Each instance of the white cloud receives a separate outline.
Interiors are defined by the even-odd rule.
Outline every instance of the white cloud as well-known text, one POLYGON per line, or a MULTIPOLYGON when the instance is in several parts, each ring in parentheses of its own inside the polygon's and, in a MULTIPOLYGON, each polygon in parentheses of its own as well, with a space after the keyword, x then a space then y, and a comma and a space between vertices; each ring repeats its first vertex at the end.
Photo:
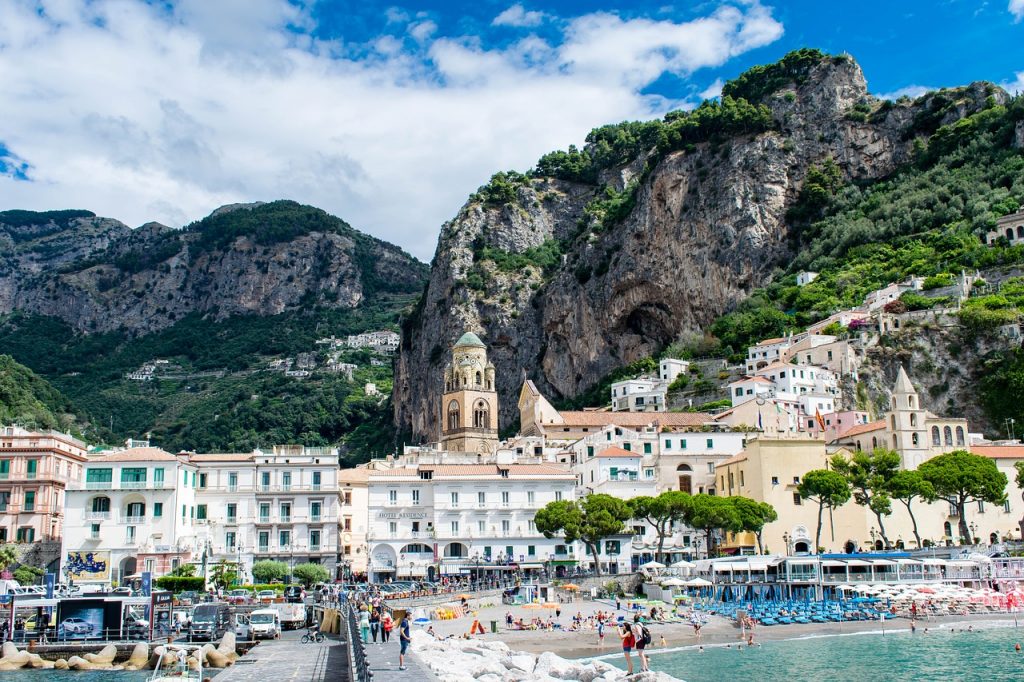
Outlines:
POLYGON ((880 93, 876 94, 877 98, 894 101, 905 96, 913 99, 940 88, 920 85, 908 85, 893 91, 885 93, 880 93))
POLYGON ((724 82, 721 78, 718 78, 705 89, 699 93, 700 99, 712 99, 720 96, 723 90, 724 82))
POLYGON ((1024 93, 1024 71, 1015 72, 1015 80, 1003 82, 998 85, 1011 94, 1019 94, 1024 93))
POLYGON ((492 23, 495 26, 524 27, 535 27, 540 25, 543 21, 545 17, 544 13, 537 11, 526 11, 522 4, 516 4, 511 6, 496 16, 492 23))
POLYGON ((1015 18, 1015 23, 1024 20, 1024 0, 1009 0, 1008 11, 1013 14, 1015 18))
POLYGON ((746 2, 685 23, 592 14, 565 21, 561 36, 548 42, 532 36, 500 48, 487 48, 475 37, 440 37, 427 17, 390 13, 397 36, 380 35, 362 45, 320 42, 310 35, 311 19, 301 6, 282 0, 181 1, 172 6, 138 0, 9 0, 0 3, 0 77, 6 93, 0 101, 0 144, 29 169, 31 183, 10 173, 0 175, 0 207, 43 209, 67 207, 87 208, 134 225, 156 219, 176 226, 202 216, 224 203, 287 198, 319 206, 363 229, 429 259, 441 224, 496 170, 529 167, 544 152, 579 142, 592 127, 612 121, 658 116, 675 103, 639 92, 667 70, 682 77, 780 37, 782 28, 760 4, 746 2), (423 43, 410 43, 402 28, 423 43))

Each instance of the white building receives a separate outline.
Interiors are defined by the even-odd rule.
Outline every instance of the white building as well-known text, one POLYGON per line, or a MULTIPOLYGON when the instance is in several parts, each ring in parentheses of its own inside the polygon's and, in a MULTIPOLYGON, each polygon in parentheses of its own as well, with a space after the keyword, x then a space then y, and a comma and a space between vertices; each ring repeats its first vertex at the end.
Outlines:
POLYGON ((991 245, 996 244, 1000 238, 1005 238, 1010 245, 1015 245, 1019 243, 1024 243, 1024 209, 1019 209, 1015 213, 1004 216, 996 220, 996 225, 994 229, 987 232, 984 240, 986 244, 991 245))
MULTIPOLYGON (((69 553, 105 557, 109 565, 109 574, 100 582, 109 583, 143 571, 164 574, 180 564, 196 561, 202 554, 205 542, 198 537, 196 491, 198 483, 196 466, 185 457, 176 456, 157 448, 135 447, 94 458, 84 464, 85 476, 84 482, 70 486, 67 491, 62 553, 66 561, 69 553)), ((76 580, 89 581, 79 575, 76 580)))
POLYGON ((746 362, 746 372, 751 373, 758 369, 782 360, 784 352, 792 345, 793 339, 789 336, 768 339, 748 348, 748 356, 746 362))
POLYGON ((911 277, 904 282, 892 283, 880 289, 871 292, 864 298, 864 306, 867 310, 872 312, 881 308, 889 303, 899 299, 904 292, 911 291, 919 291, 922 289, 924 278, 918 277, 911 277))
POLYGON ((549 501, 575 499, 575 475, 564 469, 548 465, 498 464, 400 465, 368 472, 368 513, 369 579, 375 583, 386 579, 417 578, 435 579, 442 575, 462 576, 501 573, 513 566, 526 570, 542 570, 545 562, 576 561, 575 549, 557 538, 548 539, 536 530, 532 516, 549 501))
POLYGON ((646 378, 636 378, 613 383, 611 388, 612 410, 616 412, 622 411, 629 412, 666 412, 666 404, 667 382, 660 379, 646 378))
POLYGON ((801 271, 797 276, 796 280, 797 286, 804 286, 816 280, 819 274, 820 273, 809 271, 801 271))
POLYGON ((394 353, 398 348, 400 344, 400 335, 392 331, 383 330, 363 333, 356 335, 347 336, 346 345, 351 348, 362 348, 367 347, 379 352, 390 353, 394 353))
POLYGON ((659 376, 661 380, 670 384, 681 374, 688 372, 690 365, 688 361, 670 358, 663 358, 659 364, 659 376))

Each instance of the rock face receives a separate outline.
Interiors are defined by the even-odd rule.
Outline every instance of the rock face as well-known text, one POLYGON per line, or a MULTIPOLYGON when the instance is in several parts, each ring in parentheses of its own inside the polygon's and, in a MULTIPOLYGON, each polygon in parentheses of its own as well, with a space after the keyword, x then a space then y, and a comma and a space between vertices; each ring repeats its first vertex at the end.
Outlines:
POLYGON ((0 297, 0 313, 17 311, 58 317, 84 333, 123 330, 139 335, 162 329, 192 313, 220 319, 241 314, 270 315, 313 306, 354 309, 379 293, 412 294, 421 290, 427 268, 396 247, 364 235, 323 211, 289 202, 224 206, 206 219, 180 231, 153 222, 133 230, 118 222, 81 211, 34 214, 18 211, 0 213, 0 297))
POLYGON ((770 130, 705 141, 659 156, 649 149, 613 168, 603 170, 595 184, 534 176, 517 186, 514 201, 493 202, 475 195, 441 231, 427 290, 419 307, 406 323, 396 371, 394 401, 396 423, 416 439, 437 437, 435 398, 440 394, 443 359, 450 344, 468 329, 481 335, 497 368, 501 428, 511 427, 517 417, 515 403, 521 381, 528 376, 550 397, 571 397, 588 388, 613 369, 657 351, 686 333, 699 331, 763 283, 791 254, 791 236, 786 214, 797 198, 809 167, 833 158, 846 180, 879 180, 912 158, 915 127, 929 114, 937 127, 983 107, 986 96, 1005 101, 1006 94, 986 83, 956 89, 954 98, 930 94, 914 101, 882 102, 868 94, 861 68, 849 57, 824 57, 803 77, 786 82, 759 100, 769 108, 774 124, 770 130), (606 186, 619 190, 638 180, 632 208, 611 227, 589 230, 587 205, 603 195, 606 186), (563 259, 552 267, 501 268, 486 257, 488 248, 520 255, 553 239, 562 246, 563 259))

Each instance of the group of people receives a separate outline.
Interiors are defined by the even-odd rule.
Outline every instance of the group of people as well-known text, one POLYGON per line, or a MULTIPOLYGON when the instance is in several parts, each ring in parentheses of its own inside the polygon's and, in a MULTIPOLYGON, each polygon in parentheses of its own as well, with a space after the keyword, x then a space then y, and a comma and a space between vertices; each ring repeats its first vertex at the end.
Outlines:
POLYGON ((399 670, 406 671, 405 658, 411 638, 411 632, 410 619, 407 614, 396 622, 390 609, 385 608, 379 603, 375 604, 360 604, 358 621, 361 641, 365 644, 377 643, 380 635, 380 645, 389 642, 393 631, 397 626, 400 647, 399 660, 399 670))

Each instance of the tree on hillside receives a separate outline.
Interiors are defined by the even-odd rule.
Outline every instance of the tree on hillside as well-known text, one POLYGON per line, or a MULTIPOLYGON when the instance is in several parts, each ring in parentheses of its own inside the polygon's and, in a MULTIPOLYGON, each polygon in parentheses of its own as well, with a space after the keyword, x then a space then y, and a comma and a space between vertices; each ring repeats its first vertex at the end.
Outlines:
POLYGON ((293 576, 302 583, 304 587, 308 588, 314 584, 326 582, 330 577, 329 571, 320 564, 308 563, 304 563, 296 566, 293 570, 293 576))
POLYGON ((658 539, 658 547, 656 558, 660 561, 663 557, 663 547, 665 539, 670 533, 672 522, 683 520, 690 497, 687 493, 680 491, 666 491, 656 497, 648 496, 639 496, 628 501, 632 518, 645 521, 654 529, 658 539))
POLYGON ((816 553, 821 546, 820 539, 823 522, 823 512, 826 507, 832 510, 844 504, 850 499, 851 493, 846 478, 835 471, 820 469, 807 472, 803 477, 798 487, 798 492, 801 498, 808 499, 817 503, 818 507, 815 549, 816 553))
POLYGON ((563 500, 551 502, 535 514, 535 525, 548 539, 560 534, 568 544, 579 540, 585 544, 593 556, 596 576, 601 576, 599 554, 600 542, 608 537, 622 532, 625 528, 624 523, 632 516, 629 507, 625 501, 605 494, 592 494, 580 500, 573 501, 563 500))
POLYGON ((901 460, 897 452, 884 448, 876 448, 871 452, 861 451, 855 452, 849 460, 841 454, 834 455, 831 459, 831 468, 845 478, 851 490, 856 504, 867 507, 875 514, 885 549, 892 547, 884 526, 884 517, 892 513, 891 500, 887 487, 888 482, 899 470, 901 460))
POLYGON ((959 530, 962 542, 969 537, 972 543, 976 540, 971 537, 966 515, 966 504, 971 501, 986 502, 993 504, 1002 504, 1006 499, 1007 476, 998 470, 995 462, 990 458, 973 454, 965 450, 956 450, 927 460, 917 468, 922 477, 932 485, 937 498, 944 499, 956 508, 959 516, 959 530))
POLYGON ((734 496, 729 498, 739 515, 741 530, 754 533, 758 544, 758 553, 763 555, 764 551, 762 540, 762 536, 765 525, 778 520, 778 513, 771 504, 754 500, 743 496, 734 496))
POLYGON ((712 556, 714 547, 713 538, 713 530, 737 532, 742 529, 740 515, 736 507, 728 498, 702 494, 692 495, 685 516, 685 520, 688 525, 705 533, 706 539, 707 556, 712 556))
POLYGON ((285 562, 270 560, 262 560, 254 563, 251 570, 254 582, 264 584, 278 582, 282 580, 288 574, 288 566, 285 562))
POLYGON ((912 508, 912 504, 916 498, 929 502, 935 498, 935 491, 931 484, 922 477, 918 470, 902 470, 895 473, 889 480, 887 484, 888 493, 891 498, 900 501, 906 508, 912 522, 913 530, 918 549, 923 547, 917 524, 912 508))

